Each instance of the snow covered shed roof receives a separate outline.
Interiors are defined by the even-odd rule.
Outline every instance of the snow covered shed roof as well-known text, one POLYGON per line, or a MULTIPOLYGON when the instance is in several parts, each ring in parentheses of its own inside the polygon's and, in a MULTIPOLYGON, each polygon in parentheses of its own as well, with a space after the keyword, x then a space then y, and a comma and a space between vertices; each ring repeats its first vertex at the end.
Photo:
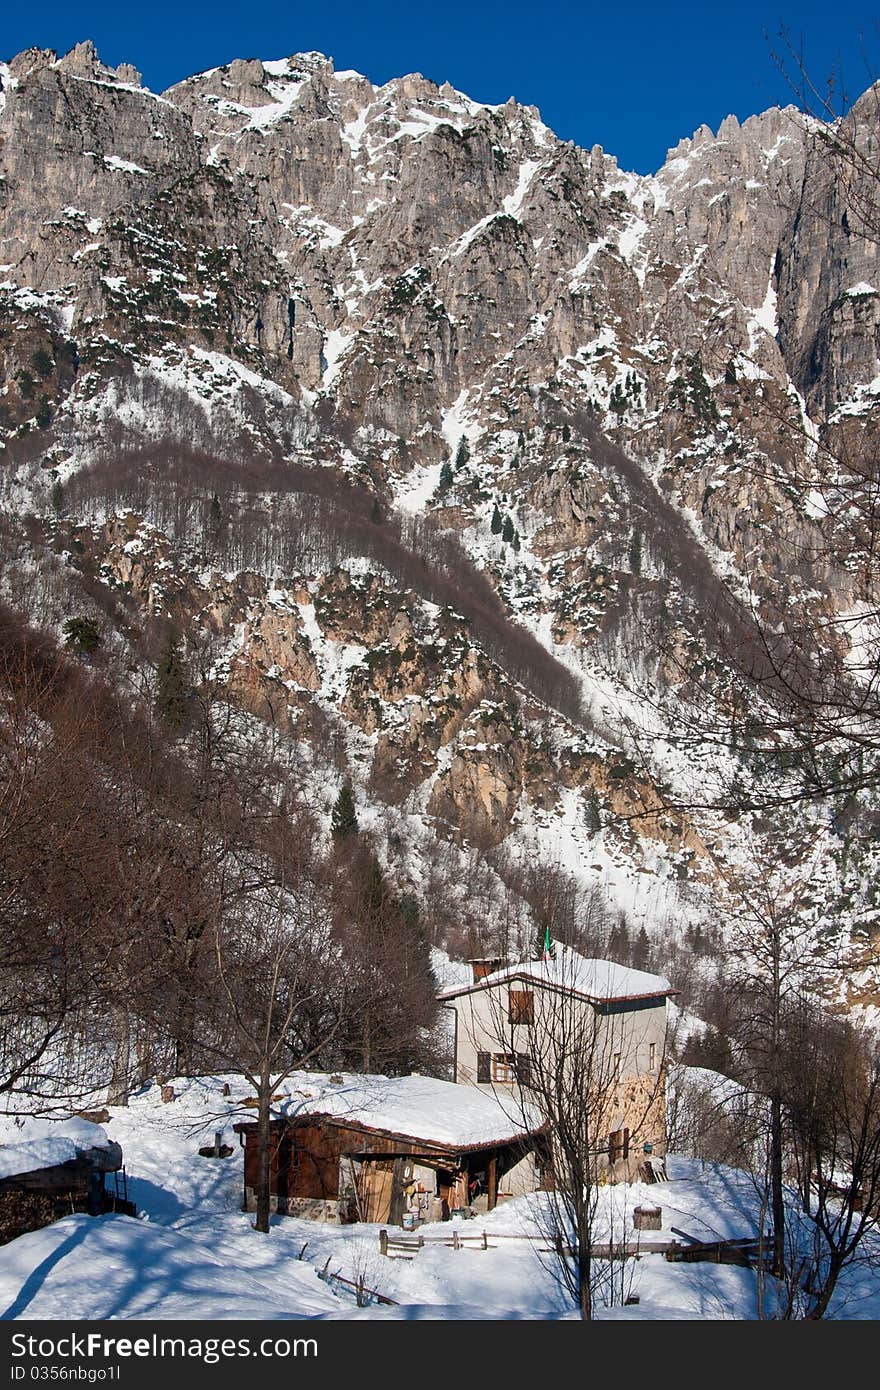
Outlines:
POLYGON ((272 1108, 289 1121, 322 1117, 341 1125, 453 1150, 468 1150, 514 1141, 542 1129, 543 1121, 536 1110, 524 1108, 511 1096, 502 1103, 497 1097, 478 1088, 415 1074, 395 1079, 379 1075, 348 1075, 335 1085, 320 1077, 317 1084, 302 1086, 272 1108))
POLYGON ((562 990, 596 1003, 610 1003, 616 1001, 637 1001, 665 997, 675 992, 666 978, 602 959, 587 958, 567 947, 557 944, 555 957, 548 960, 519 962, 496 971, 473 983, 441 992, 438 998, 448 999, 490 988, 509 981, 521 980, 556 990, 562 990))
POLYGON ((121 1167, 122 1155, 120 1146, 109 1139, 102 1126, 76 1119, 65 1122, 47 1124, 45 1133, 22 1142, 0 1145, 0 1183, 86 1158, 103 1171, 113 1171, 121 1167))

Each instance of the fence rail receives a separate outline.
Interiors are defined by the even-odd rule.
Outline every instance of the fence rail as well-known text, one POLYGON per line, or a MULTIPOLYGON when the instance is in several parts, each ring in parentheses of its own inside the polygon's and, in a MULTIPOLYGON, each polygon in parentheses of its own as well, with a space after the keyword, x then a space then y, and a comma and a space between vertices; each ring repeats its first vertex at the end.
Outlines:
MULTIPOLYGON (((455 1250, 468 1249, 486 1250, 496 1248, 500 1240, 527 1241, 542 1253, 554 1253, 569 1257, 577 1256, 577 1247, 561 1237, 547 1245, 547 1236, 502 1232, 482 1232, 468 1233, 453 1229, 450 1234, 426 1236, 422 1233, 391 1232, 383 1228, 379 1233, 379 1248, 381 1254, 390 1258, 412 1259, 422 1249, 429 1245, 445 1246, 455 1250)), ((665 1254, 680 1247, 675 1240, 639 1240, 615 1242, 597 1243, 590 1248, 593 1258, 606 1259, 630 1258, 649 1253, 665 1254)))

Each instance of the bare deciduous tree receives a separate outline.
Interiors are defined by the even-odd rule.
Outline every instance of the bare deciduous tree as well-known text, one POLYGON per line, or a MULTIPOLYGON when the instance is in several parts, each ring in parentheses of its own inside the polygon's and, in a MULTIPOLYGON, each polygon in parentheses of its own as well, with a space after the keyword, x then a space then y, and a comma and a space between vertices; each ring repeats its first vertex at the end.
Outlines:
POLYGON ((594 1248, 600 1235, 609 1245, 616 1233, 599 1219, 600 1190, 608 1181, 627 1180, 637 1172, 642 1151, 665 1153, 665 1002, 650 1008, 629 1007, 615 999, 611 980, 615 967, 608 962, 588 961, 559 943, 554 958, 510 968, 504 982, 485 991, 493 1037, 500 1051, 489 1059, 495 1092, 526 1131, 545 1125, 545 1193, 537 1207, 539 1224, 551 1250, 547 1265, 584 1320, 593 1319, 598 1300, 613 1301, 622 1288, 604 1251, 597 1257, 594 1248))
POLYGON ((255 1227, 260 1233, 269 1231, 272 1098, 275 1090, 292 1071, 305 1067, 330 1048, 348 1013, 349 989, 343 953, 333 933, 326 901, 320 888, 308 844, 284 826, 270 853, 247 867, 253 883, 232 912, 217 923, 213 933, 217 985, 211 1031, 215 1040, 206 1047, 231 1070, 241 1070, 256 1090, 258 1170, 255 1227))

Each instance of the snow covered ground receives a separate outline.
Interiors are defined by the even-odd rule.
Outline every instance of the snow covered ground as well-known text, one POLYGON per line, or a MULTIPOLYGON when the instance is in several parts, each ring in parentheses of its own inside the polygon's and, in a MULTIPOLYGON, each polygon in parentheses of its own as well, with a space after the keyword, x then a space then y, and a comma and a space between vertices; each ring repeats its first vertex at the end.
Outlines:
MULTIPOLYGON (((510 1201, 484 1217, 422 1227, 428 1244, 409 1261, 380 1255, 377 1225, 337 1227, 294 1218, 275 1218, 268 1237, 252 1230, 252 1216, 241 1212, 242 1150, 236 1145, 228 1160, 200 1158, 196 1152, 222 1128, 226 1142, 236 1142, 230 1125, 244 1113, 238 1103, 248 1092, 240 1077, 216 1077, 176 1083, 177 1100, 163 1105, 158 1085, 147 1086, 126 1108, 114 1108, 106 1132, 123 1147, 131 1197, 136 1201, 140 1217, 73 1215, 0 1247, 0 1315, 3 1319, 250 1318, 558 1319, 577 1316, 555 1281, 538 1220, 544 1194, 510 1201), (359 1281, 396 1302, 359 1308, 354 1292, 333 1275, 359 1281), (454 1249, 444 1243, 454 1227, 469 1235, 487 1231, 489 1248, 454 1249), (230 1083, 231 1097, 222 1096, 223 1081, 230 1083)), ((597 1239, 634 1237, 632 1211, 640 1202, 662 1205, 663 1228, 644 1239, 673 1238, 672 1226, 704 1239, 753 1235, 757 1227, 757 1199, 747 1174, 694 1160, 670 1158, 668 1183, 602 1188, 597 1239)), ((598 1317, 621 1319, 753 1319, 757 1314, 755 1275, 749 1270, 713 1264, 668 1263, 661 1254, 644 1253, 616 1269, 618 1291, 639 1302, 599 1307, 598 1317)), ((834 1318, 880 1318, 880 1270, 863 1265, 843 1277, 831 1311, 834 1318)), ((12 1144, 46 1136, 46 1122, 0 1120, 0 1143, 12 1144)))

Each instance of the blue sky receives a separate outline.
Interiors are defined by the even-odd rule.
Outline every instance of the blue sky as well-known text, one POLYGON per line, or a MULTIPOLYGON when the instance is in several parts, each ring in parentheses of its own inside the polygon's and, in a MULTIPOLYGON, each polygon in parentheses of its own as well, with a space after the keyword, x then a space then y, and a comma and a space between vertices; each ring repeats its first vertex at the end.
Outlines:
POLYGON ((188 74, 241 57, 274 58, 313 48, 332 55, 338 68, 356 68, 376 83, 415 70, 439 82, 446 80, 480 101, 501 102, 511 96, 539 107, 544 119, 561 137, 585 146, 600 143, 627 168, 650 173, 662 163, 667 148, 703 122, 715 129, 729 111, 740 118, 793 97, 770 52, 784 26, 797 47, 803 46, 808 71, 822 91, 831 72, 841 73, 854 95, 880 72, 880 20, 867 4, 779 0, 743 0, 728 6, 688 3, 664 7, 635 0, 623 7, 613 0, 579 4, 572 0, 490 0, 360 4, 347 0, 271 5, 199 0, 139 0, 124 5, 85 0, 80 4, 44 0, 32 11, 18 7, 0 26, 0 56, 6 58, 33 44, 63 52, 81 38, 92 37, 105 63, 132 62, 143 71, 146 84, 159 91, 188 74))

